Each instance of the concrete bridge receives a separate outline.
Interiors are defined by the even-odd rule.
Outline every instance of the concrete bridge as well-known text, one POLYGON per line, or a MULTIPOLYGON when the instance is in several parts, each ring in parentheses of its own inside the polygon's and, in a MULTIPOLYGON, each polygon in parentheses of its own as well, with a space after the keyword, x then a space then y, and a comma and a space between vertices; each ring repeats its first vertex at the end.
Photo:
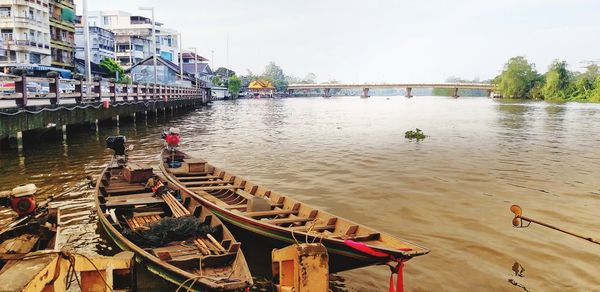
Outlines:
POLYGON ((412 97, 412 88, 439 88, 454 89, 452 97, 458 97, 458 89, 474 89, 487 90, 490 96, 495 89, 494 84, 476 83, 388 83, 365 83, 363 84, 292 84, 288 86, 288 91, 289 95, 293 95, 294 91, 305 90, 303 91, 314 90, 321 90, 326 98, 330 95, 330 89, 362 89, 363 91, 361 97, 369 97, 369 89, 376 88, 401 88, 406 90, 406 97, 412 97))
POLYGON ((24 131, 47 128, 53 128, 62 129, 64 137, 68 125, 92 123, 98 128, 99 121, 106 120, 114 120, 118 123, 119 119, 128 118, 136 119, 136 114, 145 117, 149 115, 156 115, 160 112, 173 111, 182 108, 190 108, 207 103, 212 100, 210 89, 162 85, 164 84, 125 84, 117 83, 112 80, 97 79, 93 81, 62 79, 58 77, 46 78, 7 75, 0 77, 0 141, 6 138, 16 138, 18 146, 22 149, 22 139, 24 131), (85 89, 89 83, 89 93, 85 89))

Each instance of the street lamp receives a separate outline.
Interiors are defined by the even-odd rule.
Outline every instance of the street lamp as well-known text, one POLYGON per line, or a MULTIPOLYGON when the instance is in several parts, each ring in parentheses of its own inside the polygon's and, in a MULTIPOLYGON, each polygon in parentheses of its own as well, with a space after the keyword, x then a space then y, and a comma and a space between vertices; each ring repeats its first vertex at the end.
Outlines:
MULTIPOLYGON (((91 86, 90 87, 91 74, 90 53, 89 36, 88 13, 88 7, 87 0, 83 0, 83 14, 82 21, 84 33, 84 43, 85 69, 86 91, 85 89, 86 94, 86 98, 90 96, 90 92, 91 86)), ((10 57, 10 52, 9 55, 10 57)))
POLYGON ((196 83, 196 88, 198 88, 198 69, 197 50, 194 46, 193 48, 189 48, 189 50, 193 50, 194 52, 194 56, 195 72, 194 76, 196 83))
POLYGON ((147 10, 151 11, 152 25, 152 47, 151 45, 152 51, 153 60, 154 74, 154 84, 158 84, 157 75, 157 68, 156 47, 156 43, 155 26, 155 22, 154 7, 140 7, 139 10, 147 10))

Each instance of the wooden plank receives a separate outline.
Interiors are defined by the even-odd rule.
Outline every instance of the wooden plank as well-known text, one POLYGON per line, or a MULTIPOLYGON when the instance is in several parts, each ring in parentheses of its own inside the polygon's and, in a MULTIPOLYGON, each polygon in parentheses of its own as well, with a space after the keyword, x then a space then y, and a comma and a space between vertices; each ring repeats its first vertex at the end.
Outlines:
POLYGON ((210 181, 192 182, 183 182, 182 184, 188 187, 193 187, 206 185, 217 184, 227 184, 231 183, 229 181, 221 180, 213 180, 215 181, 210 181))
POLYGON ((130 206, 137 205, 144 205, 155 204, 164 203, 164 200, 162 198, 154 197, 150 197, 146 198, 129 199, 121 200, 115 200, 107 202, 106 205, 107 208, 116 207, 130 206))
POLYGON ((296 215, 298 214, 298 210, 291 210, 285 209, 287 210, 277 210, 265 211, 249 212, 241 213, 245 216, 255 218, 265 217, 279 215, 288 215, 292 214, 296 215))
POLYGON ((200 176, 212 174, 213 173, 207 172, 186 172, 178 173, 175 172, 171 173, 178 177, 185 177, 200 176))
POLYGON ((121 201, 131 199, 136 199, 152 197, 155 194, 153 193, 141 193, 141 194, 121 195, 115 196, 111 196, 105 197, 105 198, 107 202, 112 201, 121 201))
POLYGON ((335 238, 346 239, 350 239, 354 241, 367 241, 378 240, 380 237, 380 233, 373 233, 364 235, 342 236, 335 236, 335 238))
POLYGON ((223 177, 221 176, 193 176, 189 177, 181 177, 177 179, 182 182, 193 181, 200 181, 212 179, 218 179, 223 177))
MULTIPOLYGON (((315 226, 311 228, 311 231, 320 232, 327 230, 331 231, 334 230, 335 230, 335 225, 322 225, 318 226, 315 226)), ((295 227, 290 227, 291 229, 299 231, 307 231, 308 226, 293 226, 295 227)))
POLYGON ((349 226, 345 234, 346 236, 355 234, 357 231, 359 227, 360 226, 354 225, 350 225, 352 226, 349 226))
POLYGON ((219 242, 210 234, 207 234, 208 239, 222 252, 226 252, 225 248, 223 248, 219 242))
POLYGON ((212 187, 195 187, 189 188, 190 190, 195 191, 204 191, 223 190, 233 190, 243 188, 243 186, 216 186, 212 187))
MULTIPOLYGON (((247 208, 247 204, 241 204, 239 205, 235 205, 227 206, 226 209, 234 210, 237 209, 243 209, 247 208)), ((273 208, 282 208, 283 206, 283 204, 282 203, 278 204, 276 203, 272 203, 271 206, 273 208)))
POLYGON ((299 223, 306 222, 314 220, 314 218, 304 217, 291 217, 289 218, 273 219, 261 221, 262 222, 264 222, 276 225, 283 224, 295 223, 299 223))

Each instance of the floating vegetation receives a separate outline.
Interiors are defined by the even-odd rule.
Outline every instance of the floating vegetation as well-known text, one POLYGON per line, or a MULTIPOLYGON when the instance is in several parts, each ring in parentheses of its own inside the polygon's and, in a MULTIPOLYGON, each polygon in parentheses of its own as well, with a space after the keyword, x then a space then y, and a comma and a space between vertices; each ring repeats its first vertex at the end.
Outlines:
POLYGON ((427 137, 420 129, 416 128, 416 130, 410 130, 405 132, 405 138, 406 138, 410 140, 416 139, 418 141, 425 139, 427 137))

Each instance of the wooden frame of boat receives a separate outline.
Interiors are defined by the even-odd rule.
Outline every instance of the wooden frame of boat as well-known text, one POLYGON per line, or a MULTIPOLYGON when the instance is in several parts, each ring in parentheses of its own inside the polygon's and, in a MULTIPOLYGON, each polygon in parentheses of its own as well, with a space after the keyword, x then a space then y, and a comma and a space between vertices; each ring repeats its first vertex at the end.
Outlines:
MULTIPOLYGON (((206 290, 233 291, 243 290, 252 285, 253 281, 240 245, 222 222, 207 209, 200 204, 187 192, 178 188, 183 204, 169 194, 158 197, 142 183, 135 184, 127 182, 123 176, 123 166, 109 165, 97 180, 95 198, 99 220, 108 234, 121 249, 135 252, 136 261, 143 263, 148 270, 170 282, 188 289, 202 291, 206 290), (135 230, 167 216, 180 217, 189 214, 204 222, 210 222, 210 226, 220 226, 219 232, 198 237, 182 242, 171 243, 164 247, 150 248, 141 248, 124 236, 120 230, 127 228, 135 230)), ((155 177, 165 183, 165 178, 155 177)))
POLYGON ((413 257, 427 254, 429 250, 420 246, 373 229, 315 208, 251 182, 212 165, 201 159, 194 158, 180 151, 164 149, 161 156, 160 168, 171 182, 181 188, 189 190, 200 201, 224 221, 237 238, 251 238, 260 242, 256 247, 265 247, 261 261, 266 263, 272 248, 281 248, 297 241, 322 242, 327 248, 330 260, 329 265, 331 273, 377 264, 384 264, 392 261, 405 261, 413 257), (253 207, 258 204, 268 207, 261 210, 248 210, 249 206, 253 207), (171 168, 168 163, 172 160, 178 161, 179 167, 171 168), (367 249, 360 250, 357 246, 367 249))

